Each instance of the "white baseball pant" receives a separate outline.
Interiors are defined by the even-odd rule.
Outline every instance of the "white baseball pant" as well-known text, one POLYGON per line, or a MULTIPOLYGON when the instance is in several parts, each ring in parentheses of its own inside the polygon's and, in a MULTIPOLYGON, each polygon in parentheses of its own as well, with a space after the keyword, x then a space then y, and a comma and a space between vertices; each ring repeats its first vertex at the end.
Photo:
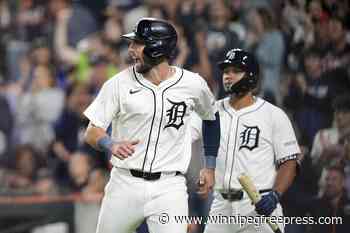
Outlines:
POLYGON ((179 175, 175 176, 175 173, 162 175, 161 178, 155 181, 147 181, 141 178, 133 177, 128 169, 113 168, 111 172, 111 177, 105 189, 105 195, 103 199, 98 221, 96 233, 134 233, 137 227, 146 219, 150 233, 186 233, 187 229, 187 224, 179 224, 174 221, 174 216, 188 216, 188 197, 185 179, 183 175, 179 175))

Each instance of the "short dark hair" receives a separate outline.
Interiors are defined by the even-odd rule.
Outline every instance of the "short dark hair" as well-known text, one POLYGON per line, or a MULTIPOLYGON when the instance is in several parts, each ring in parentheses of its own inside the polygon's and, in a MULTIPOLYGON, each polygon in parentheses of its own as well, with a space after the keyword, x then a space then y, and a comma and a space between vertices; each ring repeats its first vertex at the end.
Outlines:
POLYGON ((262 22, 265 28, 265 30, 271 30, 275 28, 276 27, 275 20, 275 16, 272 11, 268 8, 264 7, 260 7, 256 8, 256 10, 257 14, 258 13, 262 20, 262 22))
POLYGON ((350 96, 348 94, 345 94, 338 96, 334 99, 333 103, 333 107, 334 111, 337 111, 350 112, 350 96))
POLYGON ((335 21, 339 22, 342 26, 345 31, 346 29, 346 22, 344 18, 337 15, 332 15, 330 19, 331 21, 335 21))

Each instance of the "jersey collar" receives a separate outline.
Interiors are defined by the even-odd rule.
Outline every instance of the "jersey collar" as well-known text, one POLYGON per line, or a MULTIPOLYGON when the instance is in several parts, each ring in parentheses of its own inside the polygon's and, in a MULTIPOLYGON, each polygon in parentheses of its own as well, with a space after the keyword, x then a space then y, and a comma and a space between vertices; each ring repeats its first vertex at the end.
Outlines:
POLYGON ((181 79, 183 74, 183 70, 175 66, 172 66, 172 68, 175 68, 175 73, 169 78, 163 81, 158 85, 153 84, 152 82, 145 78, 144 77, 141 73, 136 72, 136 71, 134 67, 132 67, 132 71, 135 78, 137 82, 138 82, 142 85, 147 87, 155 91, 160 90, 162 90, 172 85, 173 85, 181 79))
POLYGON ((230 97, 226 97, 223 101, 224 107, 226 110, 235 115, 239 115, 237 116, 244 114, 254 111, 261 107, 265 102, 264 100, 258 97, 254 97, 256 101, 251 105, 243 108, 239 110, 235 110, 229 103, 230 97))

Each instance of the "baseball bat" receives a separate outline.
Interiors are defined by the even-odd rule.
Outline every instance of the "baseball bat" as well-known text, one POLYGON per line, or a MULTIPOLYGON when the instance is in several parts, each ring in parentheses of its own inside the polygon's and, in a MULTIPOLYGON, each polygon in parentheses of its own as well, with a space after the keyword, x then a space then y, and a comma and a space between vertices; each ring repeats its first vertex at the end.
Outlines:
MULTIPOLYGON (((252 201, 255 205, 261 198, 261 196, 257 189, 252 181, 249 176, 243 173, 238 178, 239 181, 241 185, 252 201)), ((277 233, 281 233, 281 231, 278 226, 277 224, 273 223, 268 219, 267 223, 269 225, 273 232, 277 233)))

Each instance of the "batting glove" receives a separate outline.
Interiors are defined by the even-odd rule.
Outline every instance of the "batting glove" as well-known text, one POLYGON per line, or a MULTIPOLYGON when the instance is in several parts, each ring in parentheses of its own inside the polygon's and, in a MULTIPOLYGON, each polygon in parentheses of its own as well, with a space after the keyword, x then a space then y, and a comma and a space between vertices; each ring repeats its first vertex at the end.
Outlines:
POLYGON ((266 216, 270 216, 272 212, 276 209, 277 205, 280 201, 280 194, 276 191, 272 191, 267 194, 262 196, 262 197, 255 205, 256 208, 255 209, 258 214, 266 216))

